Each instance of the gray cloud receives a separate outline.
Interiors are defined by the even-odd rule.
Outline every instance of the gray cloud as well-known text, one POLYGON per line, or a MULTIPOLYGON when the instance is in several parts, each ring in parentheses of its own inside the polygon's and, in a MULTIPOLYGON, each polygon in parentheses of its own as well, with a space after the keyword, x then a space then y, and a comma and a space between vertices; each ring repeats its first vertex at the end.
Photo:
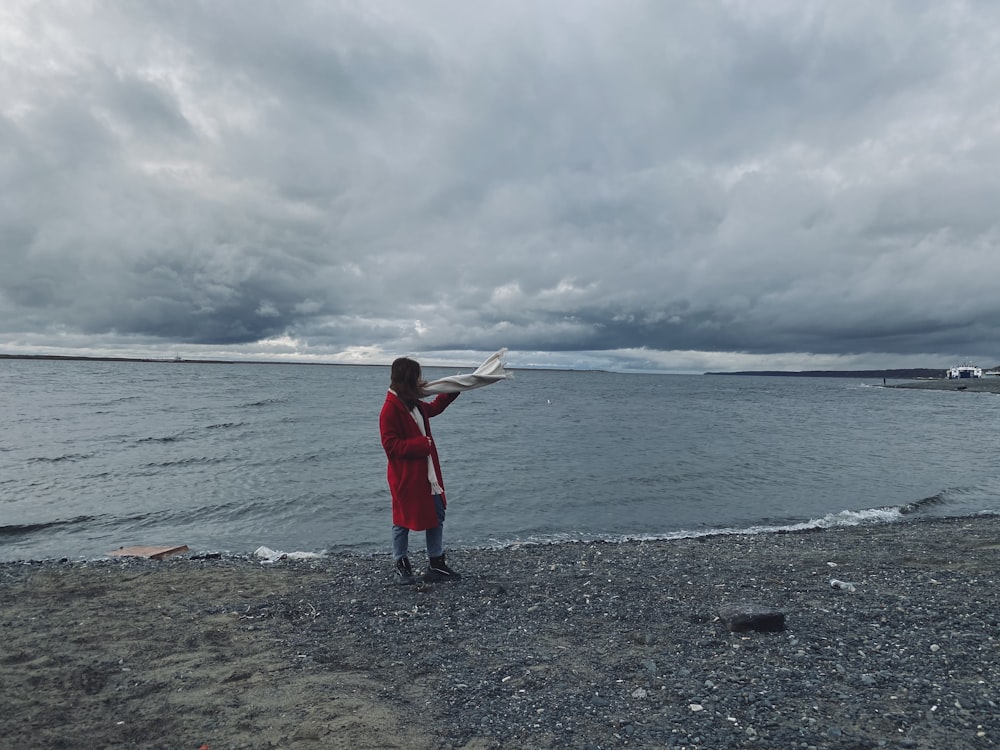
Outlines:
POLYGON ((549 3, 107 3, 100 8, 14 1, 4 12, 0 120, 0 261, 0 345, 8 349, 114 347, 384 359, 398 352, 471 353, 507 346, 544 363, 617 361, 651 369, 729 362, 862 363, 883 366, 968 356, 1000 361, 995 280, 998 269, 996 91, 1000 82, 1000 53, 991 38, 1000 10, 979 2, 885 3, 720 2, 695 4, 563 2, 549 3))

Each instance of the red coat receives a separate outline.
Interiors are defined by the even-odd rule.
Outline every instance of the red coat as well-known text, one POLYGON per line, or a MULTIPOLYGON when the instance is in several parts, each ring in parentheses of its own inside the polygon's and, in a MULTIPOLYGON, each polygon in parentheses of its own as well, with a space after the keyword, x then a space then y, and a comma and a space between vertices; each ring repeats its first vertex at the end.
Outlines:
POLYGON ((444 503, 444 487, 437 450, 432 440, 429 420, 440 413, 458 397, 458 393, 438 395, 431 403, 417 402, 422 415, 426 436, 421 434, 419 427, 401 399, 389 391, 380 414, 381 441, 388 459, 387 477, 392 499, 392 523, 418 532, 439 526, 428 473, 427 456, 431 457, 438 484, 442 489, 442 499, 444 503))

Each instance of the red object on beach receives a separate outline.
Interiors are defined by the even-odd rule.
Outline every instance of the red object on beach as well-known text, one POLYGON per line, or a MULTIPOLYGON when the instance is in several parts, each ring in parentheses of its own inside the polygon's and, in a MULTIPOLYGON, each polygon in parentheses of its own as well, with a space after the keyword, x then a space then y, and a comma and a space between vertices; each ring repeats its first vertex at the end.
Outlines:
MULTIPOLYGON (((444 486, 437 450, 431 436, 430 419, 440 414, 458 397, 458 393, 438 395, 431 403, 421 402, 418 407, 423 419, 423 432, 400 397, 389 391, 380 413, 380 429, 381 441, 388 459, 387 476, 392 502, 392 523, 418 532, 437 527, 439 523, 428 477, 429 472, 427 460, 429 456, 438 482, 443 491, 444 486)), ((442 504, 447 507, 446 493, 441 492, 442 504)))

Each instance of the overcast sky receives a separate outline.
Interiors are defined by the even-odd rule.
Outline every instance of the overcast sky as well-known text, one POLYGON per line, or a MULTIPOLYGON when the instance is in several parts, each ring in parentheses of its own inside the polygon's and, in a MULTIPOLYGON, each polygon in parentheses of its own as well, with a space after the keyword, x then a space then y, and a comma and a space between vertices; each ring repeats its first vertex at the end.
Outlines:
POLYGON ((4 0, 0 17, 0 352, 287 358, 378 363, 406 353, 426 363, 471 363, 505 345, 510 364, 664 370, 882 368, 1000 362, 1000 2, 681 0, 426 1, 172 0, 4 0))

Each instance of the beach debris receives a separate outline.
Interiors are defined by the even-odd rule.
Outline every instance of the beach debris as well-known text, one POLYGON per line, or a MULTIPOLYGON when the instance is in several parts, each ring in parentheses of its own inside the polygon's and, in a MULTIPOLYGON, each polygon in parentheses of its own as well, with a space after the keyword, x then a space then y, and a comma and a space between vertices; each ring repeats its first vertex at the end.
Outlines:
POLYGON ((842 590, 852 593, 856 593, 856 584, 836 579, 831 579, 830 584, 831 588, 842 590))
POLYGON ((254 556, 261 559, 261 563, 273 563, 280 560, 293 559, 312 559, 324 557, 323 553, 305 552, 300 551, 292 552, 286 552, 278 550, 274 550, 265 546, 260 546, 254 551, 254 556))
POLYGON ((161 560, 172 555, 189 551, 188 545, 181 545, 179 546, 139 546, 123 547, 108 553, 109 556, 124 557, 139 557, 157 560, 161 560))
POLYGON ((752 603, 738 603, 740 604, 724 605, 719 612, 719 618, 731 632, 742 632, 752 630, 766 632, 777 632, 785 630, 785 616, 783 612, 768 608, 752 603))

